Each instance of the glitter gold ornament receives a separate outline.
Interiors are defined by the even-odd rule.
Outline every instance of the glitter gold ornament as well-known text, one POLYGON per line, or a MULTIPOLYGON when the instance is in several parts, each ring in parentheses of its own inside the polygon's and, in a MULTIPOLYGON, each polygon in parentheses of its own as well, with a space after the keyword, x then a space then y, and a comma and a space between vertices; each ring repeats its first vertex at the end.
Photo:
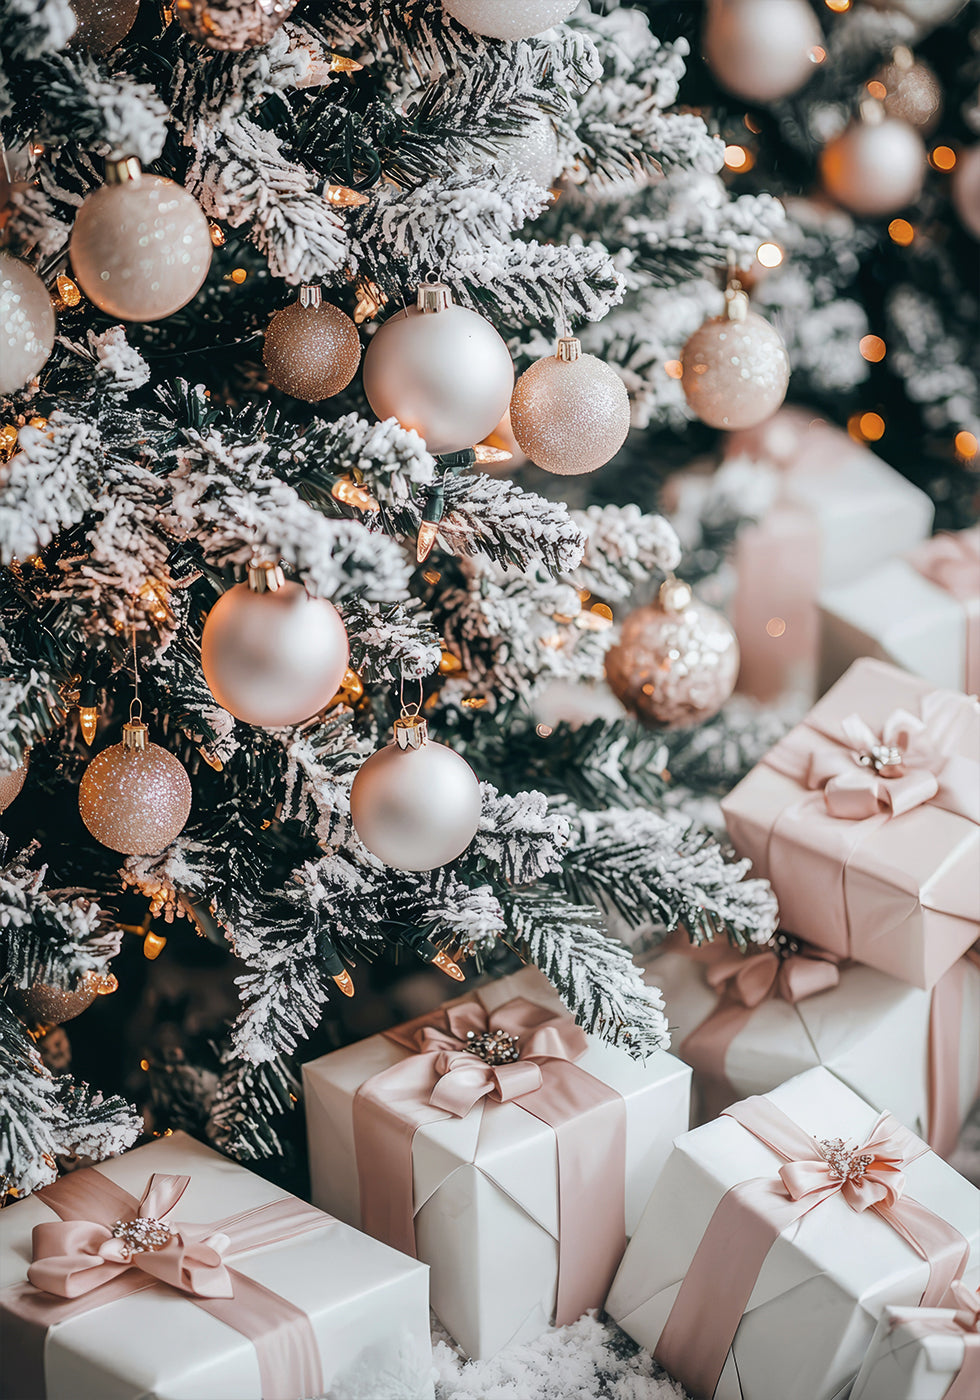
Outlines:
POLYGON ((180 25, 190 37, 212 49, 237 52, 268 44, 295 7, 297 0, 175 0, 173 8, 180 25))
POLYGON ((19 1015, 33 1025, 58 1025, 76 1017, 93 1004, 97 996, 116 990, 118 984, 114 975, 89 972, 83 975, 76 988, 68 989, 37 982, 26 988, 13 987, 8 990, 8 998, 19 1015))
POLYGON ((567 19, 577 7, 578 0, 442 0, 443 10, 472 33, 488 37, 511 41, 530 38, 567 19))
POLYGON ((786 97, 802 88, 814 71, 816 50, 822 43, 822 31, 807 0, 708 0, 702 43, 706 61, 718 83, 736 96, 752 102, 766 103, 786 97))
POLYGON ((28 769, 28 760, 26 756, 15 768, 7 768, 0 770, 0 812, 5 811, 19 794, 23 787, 28 769))
POLYGON ((625 708, 651 728, 681 728, 703 723, 718 711, 734 690, 739 666, 739 649, 734 630, 723 616, 694 598, 689 585, 672 577, 661 586, 658 602, 635 609, 624 621, 619 642, 606 655, 605 666, 608 683, 625 708))
POLYGON ((263 354, 272 384, 286 394, 311 402, 317 402, 331 397, 347 387, 356 373, 360 360, 361 348, 356 326, 342 310, 322 299, 320 286, 304 285, 300 290, 299 299, 273 314, 266 332, 263 354))
POLYGON ((449 747, 428 739, 426 720, 406 709, 395 723, 393 741, 367 759, 355 776, 350 795, 351 817, 356 832, 369 851, 392 868, 411 871, 428 871, 454 860, 466 850, 477 832, 481 811, 480 783, 469 764, 449 747))
POLYGON ((449 288, 436 282, 418 288, 416 305, 391 316, 374 334, 365 353, 363 373, 364 390, 371 407, 379 419, 395 418, 403 427, 417 431, 433 456, 460 452, 472 447, 492 432, 506 411, 514 385, 513 365, 507 347, 491 323, 475 312, 454 304, 449 288))
POLYGON ((609 461, 624 443, 631 423, 628 394, 622 380, 608 365, 594 356, 582 353, 579 339, 569 336, 559 339, 556 354, 536 361, 519 378, 511 400, 510 417, 513 434, 523 453, 539 467, 559 475, 577 475, 592 472, 609 461))
POLYGON ((707 320, 688 340, 681 355, 681 381, 687 402, 696 416, 712 427, 734 430, 751 427, 774 414, 785 398, 789 377, 789 361, 780 334, 762 317, 748 310, 748 297, 734 282, 726 291, 727 314, 707 320))
POLYGON ((70 241, 70 255, 75 277, 88 298, 107 314, 131 321, 155 321, 171 315, 192 300, 206 279, 213 250, 207 221, 199 205, 185 189, 166 178, 143 174, 136 159, 107 163, 105 186, 86 197, 76 217, 70 241))
POLYGON ((139 10, 139 0, 71 0, 71 8, 76 18, 76 27, 70 42, 72 47, 81 47, 98 56, 105 56, 122 41, 132 28, 139 10))
POLYGON ((148 740, 148 727, 138 719, 130 719, 123 727, 123 741, 100 752, 87 766, 79 787, 79 810, 84 824, 97 841, 111 849, 129 855, 149 855, 161 852, 179 835, 187 821, 191 805, 191 786, 185 769, 175 755, 148 740))
POLYGON ((205 679, 216 701, 237 718, 255 726, 272 728, 297 724, 328 706, 343 682, 349 659, 348 638, 339 614, 328 600, 311 597, 299 583, 285 580, 281 568, 270 561, 250 565, 247 582, 232 587, 219 598, 206 619, 202 639, 202 666, 205 679))
POLYGON ((42 368, 52 351, 55 333, 55 318, 49 294, 42 280, 27 264, 4 253, 0 253, 0 393, 11 394, 24 387, 42 368))
POLYGON ((965 229, 976 239, 980 240, 980 145, 964 150, 960 155, 952 177, 952 200, 958 216, 965 229))
POLYGON ((874 81, 884 89, 884 95, 881 99, 887 116, 907 122, 925 135, 931 133, 939 122, 943 107, 943 90, 936 75, 928 65, 916 59, 908 48, 899 45, 893 52, 892 59, 877 72, 874 81))
POLYGON ((825 189, 834 200, 852 213, 869 218, 888 216, 914 203, 920 194, 926 167, 925 146, 918 132, 905 121, 888 116, 880 103, 870 100, 861 104, 861 116, 824 147, 819 162, 821 176, 825 189))

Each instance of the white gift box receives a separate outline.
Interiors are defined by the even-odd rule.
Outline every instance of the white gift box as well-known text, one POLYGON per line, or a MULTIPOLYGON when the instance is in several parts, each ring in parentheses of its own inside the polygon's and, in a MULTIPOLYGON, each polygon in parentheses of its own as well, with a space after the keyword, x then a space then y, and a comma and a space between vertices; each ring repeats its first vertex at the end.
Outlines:
MULTIPOLYGON (((308 1314, 320 1354, 325 1388, 321 1395, 332 1400, 430 1400, 432 1383, 426 1267, 333 1219, 311 1233, 229 1257, 228 1263, 308 1314)), ((44 1370, 47 1400, 258 1400, 262 1392, 256 1349, 249 1340, 173 1288, 159 1284, 51 1326, 44 1341, 44 1370)), ((288 1194, 180 1132, 98 1165, 98 1171, 139 1200, 154 1171, 192 1178, 174 1214, 177 1221, 211 1222, 272 1202, 291 1199, 288 1194)), ((27 1279, 33 1226, 57 1219, 53 1211, 35 1196, 0 1211, 0 1292, 27 1279)), ((0 1357, 0 1393, 8 1400, 26 1400, 3 1386, 3 1361, 0 1357)))
POLYGON ((965 1351, 965 1334, 942 1330, 928 1331, 930 1323, 945 1324, 953 1315, 952 1310, 887 1307, 883 1312, 851 1393, 850 1400, 943 1400, 962 1365, 965 1351))
MULTIPOLYGON (((932 994, 902 982, 881 971, 857 964, 844 964, 838 985, 793 1002, 773 994, 746 1013, 745 1021, 728 1043, 723 1062, 709 1076, 715 1084, 722 1075, 731 1087, 730 1102, 768 1092, 794 1076, 821 1064, 879 1112, 886 1109, 924 1140, 929 1134, 929 1035, 932 994)), ((706 1023, 724 1000, 706 979, 711 956, 669 950, 650 957, 644 964, 644 980, 663 992, 675 1055, 685 1057, 684 1041, 706 1023)), ((951 974, 963 981, 959 1024, 940 1027, 958 1048, 958 1075, 954 1090, 959 1125, 965 1120, 976 1098, 980 1081, 980 965, 967 960, 951 974)), ((694 1073, 694 1122, 709 1119, 713 1085, 707 1084, 709 1107, 700 1100, 698 1073, 694 1073)))
MULTIPOLYGON (((528 1340, 548 1328, 554 1315, 559 1259, 558 1173, 555 1131, 513 1103, 480 1102, 465 1116, 423 1125, 414 1133, 412 1159, 418 1256, 431 1266, 431 1305, 443 1324, 469 1356, 486 1357, 510 1343, 528 1340)), ((318 1205, 355 1226, 361 1218, 353 1117, 354 1094, 367 1079, 406 1058, 406 1050, 379 1034, 303 1066, 313 1197, 318 1205)), ((688 1126, 691 1071, 664 1050, 641 1062, 591 1036, 588 1050, 575 1064, 620 1093, 626 1104, 626 1231, 631 1232, 668 1153, 673 1136, 688 1126)), ((557 995, 538 970, 531 968, 480 987, 476 995, 489 1012, 518 997, 557 1011, 564 1009, 557 995)))
MULTIPOLYGON (((765 1257, 714 1394, 714 1400, 826 1400, 845 1395, 859 1367, 883 1308, 890 1304, 916 1306, 929 1280, 929 1266, 875 1211, 856 1212, 837 1194, 823 1201, 779 1234, 765 1257)), ((733 1119, 724 1116, 678 1138, 631 1241, 606 1303, 609 1314, 641 1345, 654 1352, 676 1296, 717 1206, 731 1188, 753 1178, 775 1178, 783 1159, 733 1119)), ((823 1067, 806 1071, 764 1097, 815 1138, 866 1142, 879 1114, 823 1067)), ((968 1282, 975 1286, 980 1235, 980 1193, 933 1153, 927 1152, 905 1166, 906 1194, 955 1227, 971 1244, 968 1282)), ((711 1307, 705 1306, 704 1329, 712 1327, 711 1307)))

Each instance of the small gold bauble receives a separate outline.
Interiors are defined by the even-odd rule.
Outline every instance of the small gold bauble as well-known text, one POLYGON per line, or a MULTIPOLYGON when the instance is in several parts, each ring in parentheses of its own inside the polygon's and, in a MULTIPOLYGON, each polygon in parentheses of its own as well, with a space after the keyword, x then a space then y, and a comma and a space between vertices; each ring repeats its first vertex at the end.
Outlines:
POLYGON ((116 980, 112 974, 103 975, 91 973, 85 973, 75 989, 65 989, 42 983, 35 983, 27 988, 10 988, 7 995, 15 1010, 22 1018, 35 1025, 57 1025, 77 1017, 93 1003, 99 994, 115 990, 116 980))
POLYGON ((881 100, 888 116, 906 121, 925 135, 930 134, 938 124, 943 110, 943 89, 936 75, 928 65, 914 58, 906 48, 896 50, 892 60, 881 68, 875 76, 875 80, 885 91, 881 100))
POLYGON ((212 49, 237 52, 267 44, 291 13, 298 0, 175 0, 174 11, 181 26, 190 37, 212 49))
POLYGON ((145 725, 131 721, 124 726, 124 741, 100 752, 88 765, 79 788, 79 810, 86 827, 99 842, 113 850, 130 855, 153 855, 165 849, 181 832, 189 816, 192 795, 189 778, 178 758, 163 747, 147 742, 145 725))
POLYGON ((511 429, 522 452, 540 468, 559 475, 578 475, 594 471, 612 459, 625 441, 630 425, 630 406, 625 384, 612 368, 597 357, 582 353, 578 338, 568 336, 559 341, 557 354, 537 360, 522 374, 515 387, 510 406, 511 429))
POLYGON ((342 310, 328 302, 322 302, 318 288, 303 288, 303 293, 315 293, 286 306, 274 314, 266 331, 263 354, 272 384, 284 393, 309 402, 318 402, 340 393, 352 380, 360 363, 361 349, 356 326, 342 310))
POLYGON ((106 55, 126 37, 135 22, 139 8, 139 0, 71 0, 71 8, 76 18, 76 27, 70 42, 72 47, 81 47, 98 56, 106 55))
POLYGON ((19 794, 25 781, 28 769, 28 760, 26 756, 16 768, 0 770, 0 812, 4 812, 19 794))

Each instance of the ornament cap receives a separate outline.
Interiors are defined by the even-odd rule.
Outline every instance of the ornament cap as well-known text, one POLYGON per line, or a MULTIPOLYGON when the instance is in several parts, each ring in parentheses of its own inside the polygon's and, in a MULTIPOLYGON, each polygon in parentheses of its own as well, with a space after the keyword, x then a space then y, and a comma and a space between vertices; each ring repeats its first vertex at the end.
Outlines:
POLYGON ((320 284, 304 284, 300 287, 299 296, 299 304, 305 308, 318 309, 322 302, 322 290, 320 284))
POLYGON ((581 359, 581 341, 575 336, 562 336, 558 341, 556 352, 556 359, 565 362, 573 362, 581 359))
POLYGON ((257 593, 275 592, 285 586, 285 578, 280 564, 267 560, 265 561, 254 561, 249 564, 247 581, 250 591, 257 593))
POLYGON ((906 45, 896 45, 892 51, 891 61, 896 67, 904 72, 908 72, 913 68, 915 61, 912 51, 906 45))
POLYGON ((422 283, 418 288, 416 305, 418 310, 424 314, 438 313, 454 305, 451 290, 445 284, 438 282, 422 283))
POLYGON ((690 586, 684 581, 675 577, 671 577, 666 579, 660 588, 658 596, 661 607, 666 611, 672 613, 681 612, 689 606, 693 599, 693 592, 690 586))
POLYGON ((871 126, 877 126, 884 123, 888 114, 883 103, 877 99, 868 96, 860 103, 859 112, 861 121, 865 124, 871 126))
POLYGON ((732 321, 744 321, 747 317, 749 309, 749 296, 741 287, 739 283, 734 282, 727 287, 725 292, 727 317, 732 321))
POLYGON ((128 157, 123 159, 107 160, 105 167, 105 184, 110 185, 118 185, 139 182, 142 177, 142 169, 140 161, 135 157, 128 157))
POLYGON ((124 723, 122 741, 124 750, 131 752, 145 750, 147 746, 148 726, 140 720, 130 720, 124 723))
POLYGON ((394 739, 400 749, 405 750, 423 748, 428 741, 428 725, 426 720, 418 714, 405 713, 394 721, 394 739))

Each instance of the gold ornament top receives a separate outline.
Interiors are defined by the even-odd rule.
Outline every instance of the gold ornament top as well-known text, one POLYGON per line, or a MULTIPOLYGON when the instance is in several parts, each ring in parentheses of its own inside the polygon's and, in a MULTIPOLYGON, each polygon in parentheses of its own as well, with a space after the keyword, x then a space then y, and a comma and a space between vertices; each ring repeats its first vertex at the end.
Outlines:
POLYGON ((689 585, 682 580, 675 577, 671 577, 666 579, 660 588, 658 596, 661 607, 668 612, 674 613, 681 612, 691 604, 693 597, 693 592, 689 585))
POLYGON ((428 742, 428 728, 427 721, 419 715, 405 712, 394 723, 394 739, 401 750, 420 749, 428 742))
POLYGON ((140 161, 135 157, 128 157, 123 159, 107 160, 105 167, 105 184, 110 185, 116 185, 139 182, 142 177, 142 169, 140 161))
POLYGON ((145 750, 147 746, 148 726, 140 720, 131 719, 123 725, 122 743, 123 747, 128 752, 145 750))
POLYGON ((581 341, 575 336, 563 336, 559 338, 556 350, 556 358, 564 362, 573 362, 581 359, 581 341))
POLYGON ((285 578, 280 564, 267 560, 265 561, 255 561, 249 564, 247 581, 249 589, 254 593, 276 592, 285 585, 285 578))
POLYGON ((307 308, 316 309, 320 307, 322 300, 322 290, 320 284, 305 284, 300 287, 299 296, 299 303, 302 307, 307 308))
POLYGON ((749 296, 742 288, 738 281, 732 281, 726 288, 725 294, 727 318, 731 321, 744 321, 748 315, 749 307, 749 296))

